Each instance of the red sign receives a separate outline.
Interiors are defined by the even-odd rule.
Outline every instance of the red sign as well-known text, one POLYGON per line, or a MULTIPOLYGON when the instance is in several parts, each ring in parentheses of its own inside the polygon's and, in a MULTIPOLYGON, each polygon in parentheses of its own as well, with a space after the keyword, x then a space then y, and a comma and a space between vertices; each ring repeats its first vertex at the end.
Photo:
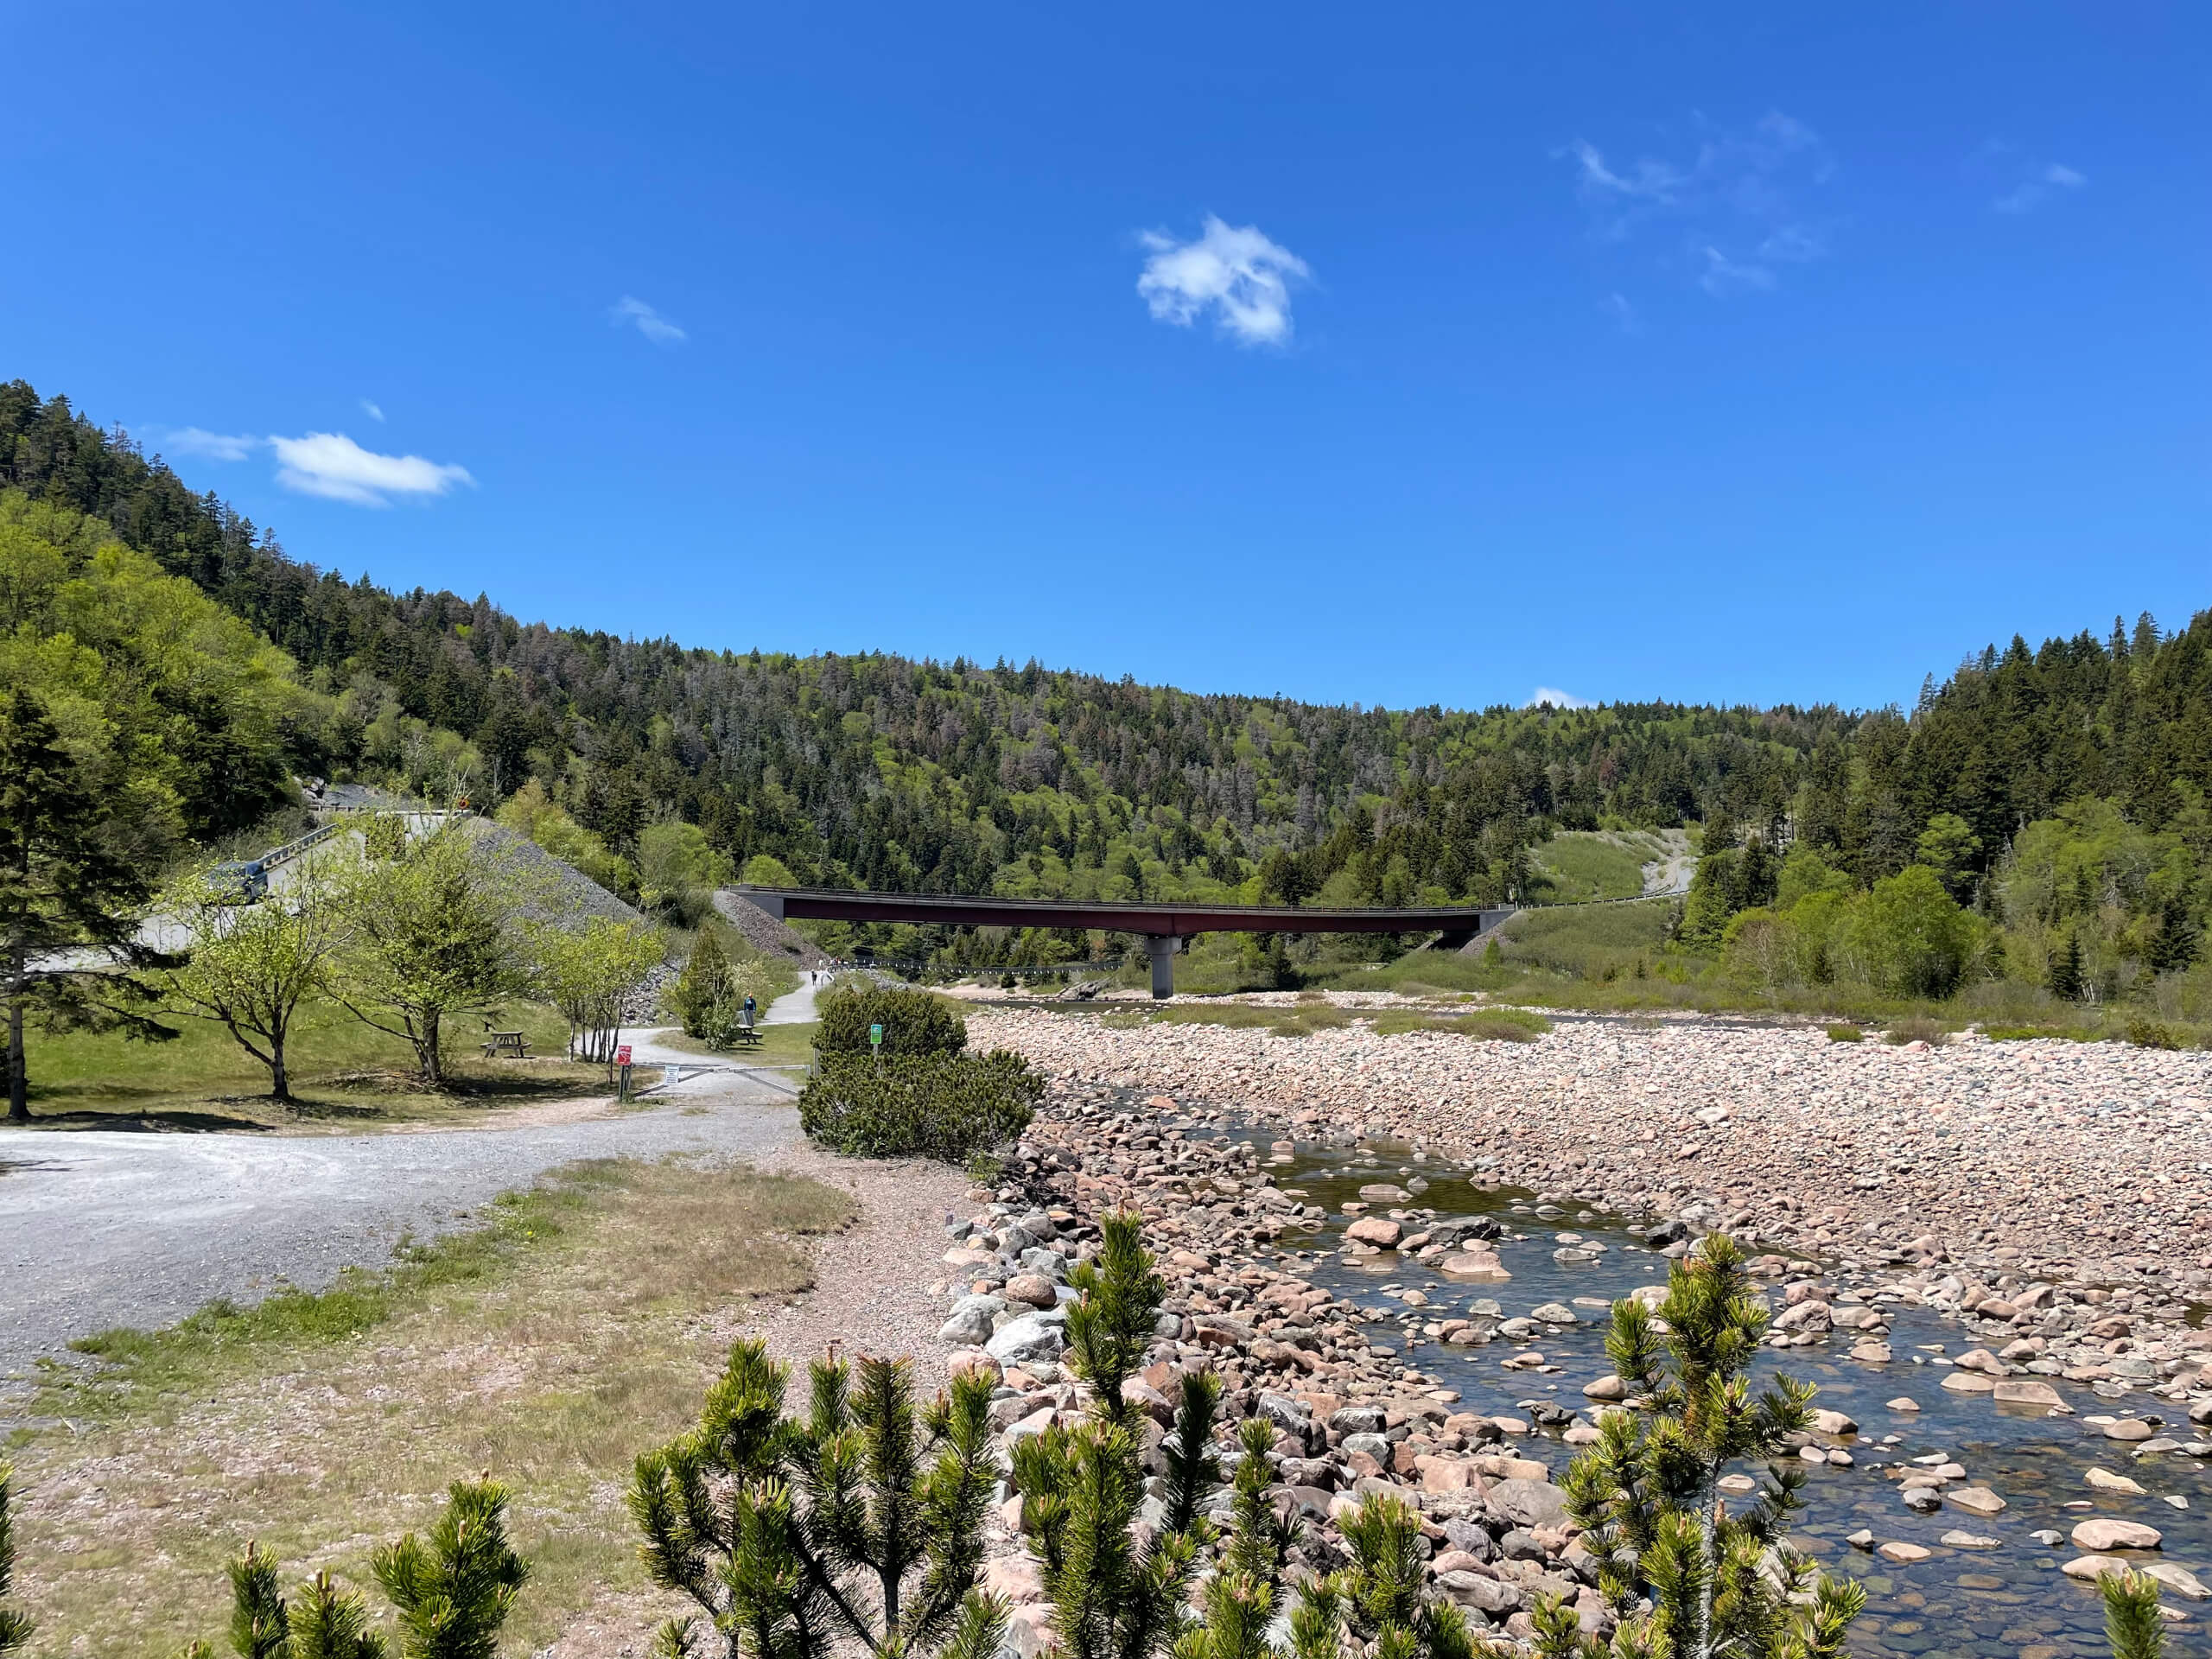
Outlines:
POLYGON ((619 1066, 629 1066, 632 1063, 632 1046, 626 1044, 618 1046, 615 1056, 615 1064, 619 1066))

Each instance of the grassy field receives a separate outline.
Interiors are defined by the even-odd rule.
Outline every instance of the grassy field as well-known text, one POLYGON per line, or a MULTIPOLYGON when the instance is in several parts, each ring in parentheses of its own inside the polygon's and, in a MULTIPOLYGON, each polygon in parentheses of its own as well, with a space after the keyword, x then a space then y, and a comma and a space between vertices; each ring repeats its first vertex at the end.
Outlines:
POLYGON ((432 1520, 448 1482, 486 1470, 515 1490, 512 1527, 534 1571, 506 1630, 505 1652, 538 1650, 585 1609, 613 1599, 642 1630, 663 1605, 645 1580, 622 1497, 636 1454, 686 1427, 756 1299, 793 1295, 811 1282, 799 1236, 841 1228, 855 1213, 849 1196, 811 1180, 690 1164, 594 1161, 497 1204, 489 1225, 415 1253, 388 1274, 353 1274, 324 1295, 280 1294, 247 1313, 214 1306, 162 1333, 111 1332, 82 1345, 105 1363, 91 1377, 53 1376, 37 1406, 54 1426, 14 1437, 19 1484, 17 1595, 40 1625, 40 1651, 135 1659, 171 1655, 193 1637, 220 1637, 229 1602, 222 1564, 251 1537, 281 1562, 287 1584, 325 1567, 385 1605, 366 1570, 373 1546, 432 1520))
POLYGON ((1531 848, 1530 857, 1537 873, 1537 892, 1533 895, 1538 903, 1560 904, 1599 899, 1633 898, 1643 893, 1643 865, 1663 856, 1664 844, 1656 836, 1642 831, 1562 831, 1531 848))
POLYGON ((488 1109, 607 1092, 604 1069, 565 1061, 566 1023, 549 1007, 517 1001, 499 1010, 499 1028, 525 1032, 531 1058, 485 1060, 477 1049, 477 1022, 456 1022, 448 1046, 448 1088, 435 1093, 420 1086, 408 1046, 357 1020, 334 1003, 302 1007, 287 1053, 296 1106, 290 1110, 268 1099, 269 1072, 217 1025, 197 1020, 175 1020, 183 1034, 173 1041, 144 1044, 111 1034, 28 1033, 26 1045, 34 1117, 51 1127, 86 1128, 133 1123, 181 1129, 267 1128, 359 1128, 480 1116, 488 1109))

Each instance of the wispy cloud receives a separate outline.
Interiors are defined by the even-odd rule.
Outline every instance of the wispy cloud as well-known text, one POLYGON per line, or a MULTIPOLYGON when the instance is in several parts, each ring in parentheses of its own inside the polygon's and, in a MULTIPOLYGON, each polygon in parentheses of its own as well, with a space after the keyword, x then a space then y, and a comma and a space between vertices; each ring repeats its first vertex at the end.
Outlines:
POLYGON ((1523 706, 1531 709, 1548 704, 1554 709, 1586 709, 1599 706, 1595 702, 1554 687, 1539 686, 1529 696, 1523 706))
POLYGON ((652 305, 626 294, 610 310, 610 319, 617 326, 633 326, 644 337, 658 345, 671 345, 688 340, 686 330, 663 315, 652 305))
POLYGON ((363 397, 359 402, 359 406, 371 418, 382 424, 385 420, 385 416, 378 404, 374 401, 363 397))
POLYGON ((311 433, 295 438, 271 435, 267 441, 278 460, 277 481, 283 486, 308 494, 357 505, 383 507, 397 499, 423 499, 444 496, 456 486, 474 483, 466 468, 457 465, 435 463, 420 456, 382 454, 365 448, 343 434, 311 433))
POLYGON ((1611 162, 1593 143, 1580 138, 1560 153, 1574 163, 1577 190, 1595 234, 1604 242, 1627 243, 1649 226, 1666 220, 1679 226, 1699 284, 1712 295, 1727 295, 1773 288, 1782 264, 1807 263, 1827 255, 1827 239, 1819 224, 1808 217, 1808 196, 1833 176, 1836 166, 1826 144, 1810 126, 1779 111, 1771 111, 1747 130, 1728 130, 1698 117, 1694 152, 1684 159, 1643 156, 1624 163, 1611 162))
POLYGON ((212 432, 195 427, 168 429, 161 437, 162 447, 170 454, 225 461, 243 461, 262 441, 251 435, 226 435, 212 432))
POLYGON ((1143 232, 1140 240, 1150 254, 1136 284, 1154 319, 1188 327, 1202 315, 1212 314, 1222 331, 1245 346, 1282 344, 1292 334, 1291 286, 1311 276, 1308 264, 1253 226, 1234 227, 1209 213, 1197 238, 1182 243, 1163 232, 1143 232))
POLYGON ((2057 192, 2078 190, 2088 182, 2083 173, 2064 164, 2052 163, 2044 166, 1991 203, 1994 212, 2016 215, 2030 212, 2057 192))
POLYGON ((1615 291, 1607 296, 1601 307, 1624 334, 1633 334, 1641 333, 1641 318, 1633 303, 1622 293, 1615 291))

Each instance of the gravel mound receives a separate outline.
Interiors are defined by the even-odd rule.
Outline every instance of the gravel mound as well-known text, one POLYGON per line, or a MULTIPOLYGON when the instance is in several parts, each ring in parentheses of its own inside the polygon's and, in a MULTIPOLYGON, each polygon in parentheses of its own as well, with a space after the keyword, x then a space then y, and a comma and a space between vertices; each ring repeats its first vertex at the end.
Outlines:
POLYGON ((714 894, 714 908, 757 950, 774 959, 785 959, 794 967, 806 970, 831 968, 831 959, 813 944, 731 889, 721 889, 714 894))
POLYGON ((517 873, 533 889, 530 900, 522 906, 524 915, 533 921, 581 921, 597 916, 621 921, 642 921, 641 912, 522 835, 489 820, 472 818, 464 821, 486 854, 517 873))

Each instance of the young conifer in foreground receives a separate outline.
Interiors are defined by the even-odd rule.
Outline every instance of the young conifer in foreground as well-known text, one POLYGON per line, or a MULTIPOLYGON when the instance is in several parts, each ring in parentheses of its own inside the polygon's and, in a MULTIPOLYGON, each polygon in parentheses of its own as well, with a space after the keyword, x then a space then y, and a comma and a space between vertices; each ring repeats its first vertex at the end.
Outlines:
POLYGON ((880 1656, 942 1652, 950 1659, 994 1659, 1005 1626, 1004 1607, 976 1589, 982 1556, 982 1524, 997 1472, 989 1440, 989 1380, 972 1374, 956 1378, 948 1393, 918 1411, 912 1395, 911 1361, 863 1357, 853 1366, 834 1357, 814 1363, 810 1416, 804 1421, 784 1415, 788 1367, 768 1359, 764 1341, 739 1341, 694 1430, 638 1459, 629 1503, 654 1581, 691 1597, 705 1615, 668 1622, 657 1637, 656 1651, 672 1659, 721 1653, 729 1659, 808 1659, 857 1643, 880 1656))
POLYGON ((1615 1303, 1607 1351, 1637 1409, 1610 1413, 1600 1426, 1599 1442, 1573 1463, 1563 1487, 1607 1601, 1622 1621, 1610 1646, 1580 1636, 1555 1607, 1540 1623, 1540 1648, 1548 1659, 1664 1653, 1671 1659, 1840 1659, 1846 1632, 1866 1603, 1864 1588, 1821 1575, 1787 1543, 1788 1521, 1801 1508, 1805 1474, 1796 1460, 1782 1460, 1791 1436, 1810 1427, 1813 1386, 1779 1376, 1754 1399, 1746 1375, 1769 1326, 1767 1305, 1752 1292, 1742 1249, 1724 1235, 1710 1236, 1671 1269, 1669 1293, 1657 1315, 1633 1298, 1615 1303), (1757 1503, 1732 1516, 1718 1483, 1733 1461, 1774 1457, 1757 1503))
POLYGON ((26 1614, 8 1605, 12 1586, 16 1558, 11 1514, 13 1470, 10 1464, 0 1461, 0 1659, 25 1646, 36 1627, 26 1614))

